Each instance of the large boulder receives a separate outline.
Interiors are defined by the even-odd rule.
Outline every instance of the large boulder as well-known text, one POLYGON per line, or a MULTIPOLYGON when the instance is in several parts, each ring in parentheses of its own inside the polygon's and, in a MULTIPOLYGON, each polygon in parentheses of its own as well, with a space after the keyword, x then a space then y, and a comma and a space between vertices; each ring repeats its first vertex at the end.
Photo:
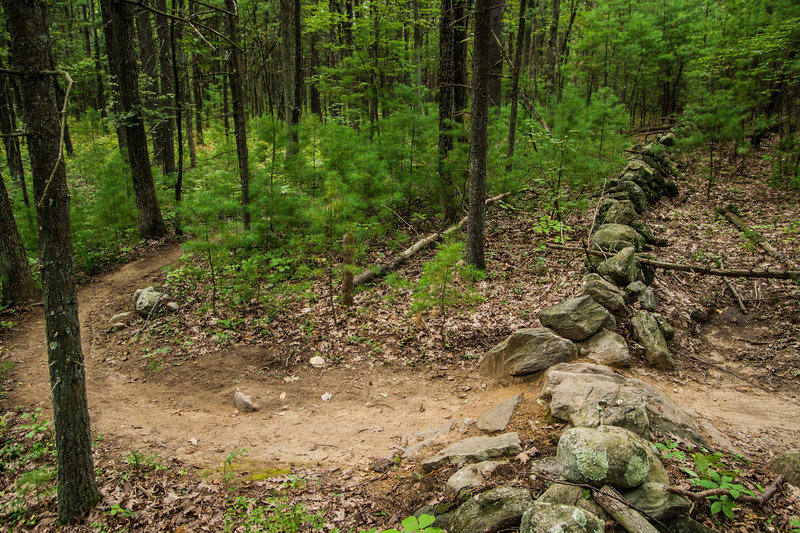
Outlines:
POLYGON ((460 464, 478 462, 517 454, 522 451, 520 439, 517 433, 511 432, 492 437, 481 436, 469 438, 456 442, 433 456, 427 458, 422 461, 422 470, 428 472, 450 464, 460 464))
POLYGON ((481 375, 499 377, 520 376, 537 372, 544 370, 555 364, 572 360, 578 357, 577 347, 572 342, 557 335, 547 328, 529 328, 519 330, 514 333, 490 350, 481 361, 479 371, 481 375))
POLYGON ((134 299, 135 311, 141 316, 145 318, 149 316, 162 306, 169 299, 165 293, 155 290, 152 286, 143 289, 139 289, 135 292, 134 299))
POLYGON ((616 333, 605 329, 602 329, 581 344, 589 353, 589 357, 597 363, 601 365, 616 367, 627 367, 631 365, 631 360, 628 347, 623 337, 616 333))
POLYGON ((588 295, 596 302, 612 313, 620 315, 626 312, 626 298, 624 292, 620 291, 618 287, 604 279, 598 273, 590 273, 584 276, 580 295, 588 295))
POLYGON ((685 513, 691 509, 693 503, 686 497, 665 491, 665 484, 653 482, 645 482, 639 486, 628 491, 624 491, 622 494, 637 510, 642 511, 650 517, 663 521, 685 513))
POLYGON ((555 365, 545 374, 546 384, 540 395, 542 399, 550 401, 550 411, 554 418, 571 422, 574 426, 596 427, 602 424, 624 427, 646 438, 652 432, 664 436, 675 434, 699 447, 707 445, 694 418, 653 386, 637 379, 628 379, 605 366, 581 363, 555 365))
POLYGON ((800 450, 792 450, 787 452, 781 453, 776 455, 770 459, 769 464, 770 469, 779 474, 783 474, 788 482, 800 488, 800 450))
POLYGON ((520 533, 604 533, 604 521, 590 512, 574 506, 545 503, 537 501, 523 515, 519 530, 520 533))
POLYGON ((635 248, 631 246, 624 248, 613 256, 600 263, 597 267, 598 273, 603 276, 612 280, 616 283, 623 286, 627 285, 636 280, 640 275, 639 268, 635 256, 635 248))
POLYGON ((475 496, 464 503, 450 516, 450 532, 455 533, 492 533, 505 530, 512 530, 519 526, 522 516, 533 504, 533 500, 529 490, 515 487, 501 486, 475 496))
POLYGON ((604 224, 598 228, 592 238, 593 247, 603 251, 616 253, 628 247, 633 246, 638 252, 644 244, 644 238, 635 230, 629 226, 618 224, 604 224))
POLYGON ((646 311, 636 311, 631 321, 636 338, 645 350, 645 357, 650 364, 658 368, 671 370, 675 367, 667 342, 662 333, 657 320, 652 314, 646 311))
POLYGON ((559 335, 568 339, 578 341, 588 338, 602 328, 616 329, 616 323, 612 315, 589 296, 580 296, 543 309, 539 312, 538 317, 543 325, 556 331, 559 335))
POLYGON ((559 483, 553 483, 535 500, 539 503, 546 503, 558 505, 566 505, 580 508, 593 514, 599 518, 606 518, 606 512, 593 499, 585 497, 585 489, 578 486, 559 483))
POLYGON ((585 483, 600 487, 607 484, 619 489, 626 489, 636 487, 644 481, 650 469, 648 450, 650 444, 637 435, 623 428, 612 426, 600 426, 596 429, 581 427, 572 428, 563 433, 558 443, 557 456, 564 477, 569 481, 577 483, 585 483))

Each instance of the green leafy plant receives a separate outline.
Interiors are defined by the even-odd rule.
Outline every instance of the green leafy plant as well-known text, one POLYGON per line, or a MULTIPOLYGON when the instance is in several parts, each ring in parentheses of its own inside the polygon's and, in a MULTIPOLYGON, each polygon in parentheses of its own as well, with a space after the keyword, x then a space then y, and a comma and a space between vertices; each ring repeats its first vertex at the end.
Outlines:
POLYGON ((236 459, 247 455, 248 451, 247 448, 238 448, 229 453, 229 454, 225 459, 223 465, 223 483, 226 489, 230 489, 233 480, 235 476, 234 468, 236 459))
POLYGON ((697 452, 692 455, 695 469, 685 468, 681 469, 689 475, 689 481, 693 484, 708 490, 719 489, 727 490, 730 494, 711 495, 706 498, 711 502, 711 514, 717 514, 721 513, 733 521, 735 512, 738 508, 735 501, 740 495, 755 496, 754 492, 735 480, 742 474, 738 469, 732 468, 722 461, 722 453, 707 453, 697 452))
POLYGON ((794 519, 789 522, 790 527, 791 526, 792 526, 791 533, 800 533, 800 519, 794 519))
POLYGON ((666 443, 655 443, 653 444, 665 459, 674 459, 680 462, 685 461, 687 457, 685 452, 679 448, 679 444, 680 443, 668 440, 666 443))
MULTIPOLYGON (((393 529, 383 530, 382 533, 442 533, 443 529, 436 527, 432 527, 435 521, 435 517, 427 514, 423 514, 418 517, 412 516, 408 517, 401 522, 402 530, 393 529)), ((376 528, 361 533, 376 533, 376 528)))
POLYGON ((241 496, 231 499, 223 516, 223 531, 227 532, 260 533, 276 533, 306 531, 322 527, 322 515, 318 513, 311 513, 301 504, 292 504, 285 495, 268 497, 261 500, 256 500, 241 496))

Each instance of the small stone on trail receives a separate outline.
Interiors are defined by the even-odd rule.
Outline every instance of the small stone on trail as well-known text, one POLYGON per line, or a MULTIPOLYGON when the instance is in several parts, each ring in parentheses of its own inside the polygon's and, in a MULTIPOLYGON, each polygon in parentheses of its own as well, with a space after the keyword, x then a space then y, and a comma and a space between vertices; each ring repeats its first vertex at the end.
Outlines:
POLYGON ((496 432, 505 430, 515 409, 523 400, 523 394, 517 394, 503 402, 493 409, 485 412, 478 417, 477 423, 477 427, 482 430, 490 432, 496 432))
POLYGON ((333 394, 326 392, 321 397, 321 399, 325 402, 330 402, 333 397, 333 394))
POLYGON ((309 360, 309 364, 314 368, 322 368, 326 366, 325 359, 320 356, 314 356, 309 360))
POLYGON ((380 458, 373 461, 369 464, 369 468, 373 471, 379 473, 383 473, 390 469, 390 468, 398 463, 390 459, 380 458))
POLYGON ((492 437, 473 437, 456 442, 435 455, 422 460, 422 470, 428 472, 449 464, 461 464, 469 462, 477 462, 509 455, 516 455, 522 451, 519 435, 515 432, 511 432, 492 437))
POLYGON ((252 412, 257 411, 261 408, 254 404, 250 397, 242 393, 237 386, 234 395, 234 403, 237 409, 241 412, 252 412))

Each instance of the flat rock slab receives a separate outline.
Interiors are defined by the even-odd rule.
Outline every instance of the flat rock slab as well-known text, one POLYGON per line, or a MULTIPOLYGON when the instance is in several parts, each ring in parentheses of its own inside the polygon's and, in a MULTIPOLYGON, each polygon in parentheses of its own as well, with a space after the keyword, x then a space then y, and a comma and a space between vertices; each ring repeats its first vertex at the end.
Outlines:
POLYGON ((424 431, 412 432, 405 434, 400 444, 405 447, 401 457, 408 458, 412 456, 417 452, 422 449, 438 442, 453 429, 454 419, 448 419, 440 425, 424 431))
POLYGON ((452 475, 448 480, 446 484, 447 490, 456 493, 456 494, 467 488, 474 488, 480 486, 500 465, 508 465, 509 463, 505 461, 482 461, 482 462, 464 466, 452 475))
POLYGON ((693 417, 653 386, 634 378, 628 379, 605 366, 581 363, 555 365, 546 374, 546 384, 539 397, 550 401, 550 411, 554 418, 567 421, 578 427, 596 427, 602 424, 624 427, 647 439, 651 430, 663 436, 673 433, 698 446, 708 446, 700 432, 700 428, 693 417))
POLYGON ((456 442, 435 455, 423 460, 422 465, 423 471, 428 472, 449 464, 460 464, 478 462, 510 455, 516 455, 522 451, 519 435, 515 432, 511 432, 491 437, 487 436, 473 437, 456 442))
POLYGON ((504 431, 508 424, 513 413, 516 408, 523 400, 523 394, 518 394, 502 402, 502 403, 495 408, 485 412, 478 417, 477 423, 477 427, 482 430, 490 432, 495 432, 504 431))
POLYGON ((577 341, 586 339, 604 327, 611 329, 616 329, 616 322, 613 316, 603 307, 597 303, 588 295, 566 300, 560 303, 543 309, 539 312, 538 317, 542 325, 552 329, 560 336, 570 340, 577 341))
POLYGON ((555 364, 572 360, 578 357, 578 349, 572 342, 559 336, 549 329, 545 328, 528 328, 517 331, 490 350, 481 360, 479 373, 483 376, 501 378, 512 376, 521 376, 542 371, 555 364))

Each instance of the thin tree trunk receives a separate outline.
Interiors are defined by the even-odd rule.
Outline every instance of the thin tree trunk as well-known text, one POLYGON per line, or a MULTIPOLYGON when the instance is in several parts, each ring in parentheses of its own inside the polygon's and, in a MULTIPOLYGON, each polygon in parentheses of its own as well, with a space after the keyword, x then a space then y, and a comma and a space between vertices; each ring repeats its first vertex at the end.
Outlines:
POLYGON ((453 108, 455 115, 455 121, 460 124, 463 123, 463 114, 466 110, 467 100, 467 85, 468 81, 467 68, 467 30, 469 23, 469 8, 471 4, 471 0, 453 0, 454 22, 453 82, 454 84, 453 108))
POLYGON ((438 170, 440 181, 440 198, 443 218, 445 223, 455 221, 457 214, 457 208, 454 185, 454 176, 448 160, 448 155, 454 146, 453 129, 453 121, 455 113, 454 91, 455 67, 454 55, 455 51, 455 26, 453 0, 442 0, 441 5, 440 28, 440 37, 439 41, 440 49, 439 109, 438 170))
MULTIPOLYGON (((174 188, 175 208, 175 215, 174 230, 176 235, 182 235, 181 219, 180 214, 181 210, 183 171, 183 146, 182 115, 183 110, 182 93, 182 83, 179 74, 179 68, 177 50, 177 42, 179 38, 180 27, 176 28, 176 20, 172 18, 169 25, 169 33, 170 51, 172 70, 172 77, 175 82, 174 101, 174 106, 176 115, 177 137, 178 154, 176 179, 174 188)), ((180 0, 172 0, 171 8, 173 17, 180 14, 182 6, 180 0)))
POLYGON ((89 19, 92 25, 91 33, 94 45, 94 57, 93 55, 95 70, 96 94, 95 104, 102 118, 107 118, 106 108, 105 87, 103 77, 103 70, 101 67, 101 63, 99 45, 99 41, 96 28, 94 24, 94 12, 95 14, 94 0, 89 0, 89 19))
MULTIPOLYGON (((23 195, 23 200, 26 207, 30 206, 29 196, 25 179, 24 168, 21 153, 19 138, 15 137, 4 137, 3 139, 9 171, 13 181, 17 183, 20 188, 23 195)), ((11 92, 10 82, 5 75, 0 80, 0 133, 5 134, 10 134, 14 131, 15 121, 13 110, 13 98, 11 92)), ((2 67, 2 62, 0 62, 0 67, 2 67)))
MULTIPOLYGON (((242 221, 245 229, 250 229, 249 196, 249 156, 247 144, 246 129, 247 121, 241 75, 241 66, 240 51, 235 46, 231 46, 229 54, 229 80, 230 84, 234 119, 234 124, 240 176, 241 189, 242 221)), ((228 38, 234 43, 238 43, 237 19, 239 15, 234 15, 237 9, 235 0, 225 0, 226 11, 230 12, 226 16, 228 38)))
POLYGON ((473 93, 471 109, 469 207, 466 240, 466 262, 479 269, 485 269, 484 238, 487 163, 488 145, 488 133, 489 79, 492 73, 491 52, 488 45, 492 40, 491 13, 495 0, 475 0, 475 21, 474 40, 475 46, 473 62, 473 93))
POLYGON ((35 297, 38 291, 33 280, 25 249, 13 214, 12 208, 2 176, 0 176, 0 290, 0 303, 10 302, 12 306, 29 300, 35 297))
POLYGON ((132 6, 124 0, 101 0, 101 7, 109 21, 104 28, 106 34, 107 50, 109 56, 118 67, 118 98, 125 117, 125 127, 132 180, 138 214, 138 227, 142 238, 159 238, 167 233, 157 199, 150 163, 145 130, 141 114, 138 79, 138 65, 133 44, 133 13, 132 6))
POLYGON ((295 84, 296 78, 295 67, 295 47, 294 4, 297 0, 280 0, 280 26, 282 49, 283 91, 284 105, 284 117, 286 125, 286 157, 292 157, 297 153, 298 149, 297 143, 298 139, 294 121, 296 102, 295 103, 296 91, 295 84))
MULTIPOLYGON (((155 20, 159 43, 160 83, 160 94, 162 105, 162 115, 155 128, 154 137, 158 145, 154 158, 159 162, 165 175, 175 172, 174 117, 174 110, 171 105, 176 82, 173 75, 171 56, 170 32, 167 17, 160 15, 156 15, 155 20)), ((166 13, 167 9, 166 0, 157 0, 156 5, 158 10, 166 13)))
POLYGON ((92 454, 92 443, 85 385, 85 373, 80 338, 70 225, 69 198, 64 161, 60 156, 61 131, 60 112, 57 102, 53 76, 39 73, 49 69, 48 53, 49 42, 40 38, 46 34, 43 7, 38 0, 2 0, 9 32, 12 37, 12 54, 17 68, 24 71, 21 96, 29 135, 29 148, 34 187, 34 199, 37 207, 39 238, 39 261, 42 270, 43 304, 56 441, 57 465, 58 520, 65 523, 99 501, 101 497, 96 485, 92 454))
POLYGON ((495 0, 490 16, 491 22, 491 30, 488 39, 489 55, 489 59, 491 70, 489 81, 489 106, 495 108, 501 106, 502 91, 503 55, 503 15, 506 3, 502 0, 495 0))
POLYGON ((517 113, 519 93, 520 75, 522 67, 526 23, 527 0, 521 0, 515 59, 512 76, 511 103, 509 122, 508 144, 506 158, 506 172, 512 171, 512 159, 514 154, 516 133, 517 113))
MULTIPOLYGON (((159 110, 158 99, 158 77, 157 64, 153 34, 150 16, 150 12, 145 9, 140 9, 136 14, 136 23, 142 69, 145 76, 145 81, 144 90, 145 94, 144 99, 145 104, 151 113, 157 114, 159 110)), ((154 154, 158 152, 159 146, 153 134, 152 144, 154 154)))
POLYGON ((550 26, 549 37, 547 52, 547 64, 546 95, 549 103, 555 90, 556 74, 556 66, 558 55, 558 29, 560 14, 560 0, 552 0, 552 18, 550 26))
MULTIPOLYGON (((203 146, 204 144, 202 114, 203 106, 203 100, 201 80, 202 75, 197 53, 193 51, 191 55, 191 86, 193 95, 195 115, 196 139, 196 144, 203 146)), ((190 17, 195 13, 195 3, 191 1, 188 4, 190 17)))

